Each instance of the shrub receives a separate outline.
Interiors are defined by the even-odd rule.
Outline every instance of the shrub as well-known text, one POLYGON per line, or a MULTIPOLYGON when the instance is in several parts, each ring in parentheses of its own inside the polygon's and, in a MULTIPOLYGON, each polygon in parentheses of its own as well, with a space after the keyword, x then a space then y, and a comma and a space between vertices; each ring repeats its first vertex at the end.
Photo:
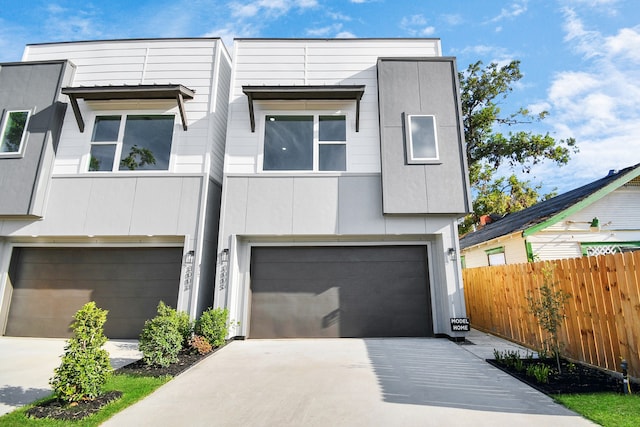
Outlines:
POLYGON ((108 352, 102 348, 107 339, 102 330, 107 317, 107 311, 97 307, 94 302, 88 302, 74 316, 75 321, 72 325, 73 335, 67 342, 60 366, 54 370, 54 375, 49 382, 57 398, 66 402, 75 402, 94 399, 100 395, 103 387, 112 371, 108 352))
POLYGON ((228 330, 228 309, 210 308, 205 311, 195 323, 195 333, 202 336, 214 347, 219 347, 224 345, 228 330))
POLYGON ((182 347, 184 348, 188 347, 190 338, 192 337, 194 324, 189 317, 188 313, 183 311, 178 311, 175 315, 177 319, 178 329, 182 337, 182 347))
POLYGON ((539 352, 542 356, 548 349, 552 352, 556 359, 558 371, 561 373, 560 357, 561 345, 562 344, 559 338, 559 330, 566 316, 564 310, 566 301, 571 297, 561 289, 555 290, 553 286, 557 284, 553 281, 555 266, 549 263, 542 269, 543 277, 543 283, 539 288, 539 295, 536 297, 530 290, 526 297, 529 307, 529 312, 534 315, 539 325, 549 335, 549 341, 544 343, 543 347, 539 352))
POLYGON ((198 354, 203 355, 208 353, 212 351, 212 346, 207 340, 207 339, 202 336, 198 335, 194 335, 188 340, 188 345, 191 350, 198 353, 198 354))
POLYGON ((528 366, 526 371, 527 375, 533 377, 540 383, 544 384, 548 383, 549 377, 551 370, 549 366, 542 363, 537 364, 528 366))
POLYGON ((152 319, 146 321, 139 339, 139 348, 143 355, 143 359, 146 364, 165 367, 178 360, 177 356, 182 348, 183 342, 183 335, 181 334, 179 317, 174 309, 167 306, 161 301, 158 306, 157 311, 157 315, 152 319))

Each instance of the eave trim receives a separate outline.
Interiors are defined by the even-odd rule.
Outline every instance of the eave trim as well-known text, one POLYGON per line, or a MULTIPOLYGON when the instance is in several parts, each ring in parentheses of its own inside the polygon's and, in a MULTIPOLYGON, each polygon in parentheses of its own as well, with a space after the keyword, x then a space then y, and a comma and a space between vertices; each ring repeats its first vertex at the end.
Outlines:
POLYGON ((525 229, 522 232, 522 236, 526 237, 552 225, 581 210, 602 198, 636 177, 640 176, 640 167, 636 167, 607 185, 601 188, 582 200, 542 222, 525 229))

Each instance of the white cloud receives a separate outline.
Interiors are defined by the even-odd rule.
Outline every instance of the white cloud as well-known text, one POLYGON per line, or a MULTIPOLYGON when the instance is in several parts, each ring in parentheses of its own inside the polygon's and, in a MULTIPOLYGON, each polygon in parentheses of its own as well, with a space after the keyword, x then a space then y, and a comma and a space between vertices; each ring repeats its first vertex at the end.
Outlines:
POLYGON ((407 16, 403 17, 400 23, 400 27, 408 34, 413 37, 420 36, 422 37, 429 36, 435 33, 435 27, 427 25, 428 21, 422 14, 417 14, 415 15, 407 16))
POLYGON ((311 29, 306 30, 307 35, 314 37, 326 37, 330 34, 335 33, 340 31, 343 25, 339 23, 319 28, 311 29))
MULTIPOLYGON (((576 176, 567 177, 570 181, 580 178, 591 180, 603 175, 608 169, 621 168, 640 162, 640 107, 636 101, 640 96, 640 27, 620 28, 615 34, 607 35, 596 29, 588 28, 574 9, 565 9, 565 42, 583 59, 580 67, 556 73, 548 90, 549 117, 547 122, 555 127, 555 135, 561 138, 576 137, 580 151, 571 162, 571 171, 575 172, 576 176)), ((601 5, 615 2, 599 1, 601 5)))
POLYGON ((357 36, 352 33, 348 31, 343 31, 336 34, 335 38, 356 38, 357 36))
POLYGON ((254 0, 253 2, 247 3, 233 2, 229 4, 232 16, 238 18, 251 18, 259 15, 263 17, 278 17, 283 15, 294 9, 298 9, 302 10, 312 8, 318 6, 317 0, 254 0))
POLYGON ((528 0, 520 0, 514 2, 507 8, 502 8, 500 14, 493 18, 488 21, 491 22, 498 22, 505 19, 511 19, 516 17, 526 12, 527 10, 527 6, 528 0))
POLYGON ((47 7, 47 16, 45 22, 45 28, 50 35, 56 40, 72 41, 77 40, 84 40, 99 39, 102 35, 101 26, 98 17, 98 12, 90 5, 85 9, 67 9, 55 4, 49 4, 47 7))
POLYGON ((464 22, 464 18, 461 15, 457 14, 445 14, 441 16, 442 20, 447 24, 453 26, 462 24, 464 22))

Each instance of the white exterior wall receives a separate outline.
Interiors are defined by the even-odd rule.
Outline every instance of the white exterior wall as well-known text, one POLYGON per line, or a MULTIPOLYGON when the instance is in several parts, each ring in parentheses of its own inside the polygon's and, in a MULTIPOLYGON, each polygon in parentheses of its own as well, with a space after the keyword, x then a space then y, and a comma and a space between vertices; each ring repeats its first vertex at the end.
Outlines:
POLYGON ((469 268, 484 267, 489 265, 486 251, 489 250, 504 247, 505 259, 507 264, 515 264, 528 262, 526 250, 525 242, 520 233, 516 233, 497 239, 492 240, 473 247, 464 249, 461 253, 465 258, 465 267, 469 268))
POLYGON ((356 245, 419 244, 427 246, 428 253, 434 332, 450 334, 449 317, 463 316, 465 312, 458 261, 447 258, 447 249, 458 247, 456 218, 450 215, 383 216, 380 168, 380 146, 376 63, 379 57, 400 57, 437 56, 441 55, 439 40, 236 40, 234 54, 220 227, 218 249, 229 249, 229 262, 219 264, 214 299, 216 306, 230 308, 230 318, 241 322, 231 335, 246 335, 249 322, 250 262, 251 247, 257 245, 356 245), (265 115, 276 111, 298 114, 340 111, 347 116, 347 171, 341 172, 262 172, 262 150, 265 115), (355 132, 355 101, 254 101, 256 130, 251 132, 247 97, 242 92, 243 85, 339 85, 366 85, 360 108, 360 132, 355 132))
POLYGON ((617 242, 633 241, 640 242, 640 186, 623 186, 578 212, 527 238, 531 243, 533 253, 541 260, 546 260, 577 257, 582 257, 581 243, 598 242, 611 242, 613 246, 617 242), (589 225, 594 217, 598 218, 601 226, 599 231, 591 231, 589 225))
MULTIPOLYGON (((54 164, 53 172, 43 220, 37 221, 0 220, 0 236, 6 236, 5 252, 0 252, 0 267, 8 265, 13 245, 61 246, 181 246, 185 254, 192 249, 195 253, 194 263, 188 277, 183 269, 177 306, 194 316, 204 308, 203 293, 211 295, 210 283, 200 283, 201 269, 215 265, 215 245, 206 244, 205 225, 207 221, 218 224, 219 200, 208 200, 211 185, 221 185, 231 69, 230 58, 220 39, 193 39, 122 40, 31 45, 26 47, 22 60, 68 59, 77 67, 70 86, 147 85, 181 84, 195 91, 194 99, 184 101, 188 130, 184 132, 176 100, 78 101, 85 123, 85 132, 80 132, 71 107, 67 109, 54 164), (175 119, 169 169, 164 171, 87 172, 94 117, 109 112, 120 114, 132 113, 175 114, 175 119)), ((6 269, 1 269, 0 277, 6 276, 6 269)), ((61 95, 62 100, 68 103, 68 97, 61 95)))
POLYGON ((353 40, 237 40, 234 47, 234 73, 230 99, 228 138, 229 143, 225 161, 225 174, 249 174, 258 172, 265 114, 269 111, 280 110, 301 110, 316 111, 324 108, 346 112, 348 119, 347 156, 347 172, 380 172, 380 149, 376 63, 378 57, 396 57, 441 56, 440 42, 434 39, 353 40), (256 132, 251 134, 247 98, 242 92, 242 85, 366 85, 360 106, 360 131, 355 133, 355 102, 338 103, 332 102, 255 102, 256 132))
POLYGON ((183 132, 176 102, 124 101, 120 103, 108 102, 90 102, 78 101, 86 126, 83 134, 79 130, 71 108, 68 108, 54 165, 54 175, 86 173, 92 127, 95 114, 115 110, 151 111, 176 114, 172 147, 172 157, 169 172, 182 173, 208 173, 211 166, 220 181, 221 171, 215 168, 215 158, 208 166, 207 157, 211 153, 219 159, 224 147, 224 122, 226 110, 226 85, 219 91, 217 71, 223 76, 223 84, 228 83, 230 60, 220 39, 169 39, 165 40, 129 40, 30 45, 26 47, 22 60, 32 61, 58 59, 68 59, 77 66, 72 86, 181 84, 195 91, 194 99, 184 102, 189 130, 183 132), (213 117, 215 124, 209 123, 213 117))

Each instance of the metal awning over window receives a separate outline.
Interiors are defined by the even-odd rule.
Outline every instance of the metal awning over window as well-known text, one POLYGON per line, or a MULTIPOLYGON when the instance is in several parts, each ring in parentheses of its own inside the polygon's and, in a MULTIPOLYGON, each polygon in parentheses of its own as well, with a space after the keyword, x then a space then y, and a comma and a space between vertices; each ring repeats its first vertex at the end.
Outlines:
POLYGON ((181 118, 184 130, 187 131, 187 123, 184 105, 184 101, 193 99, 195 92, 187 87, 179 85, 161 85, 107 86, 79 87, 67 87, 62 89, 62 93, 69 96, 72 108, 80 130, 83 133, 85 126, 78 104, 78 99, 97 101, 112 100, 145 99, 175 99, 177 103, 181 118))
POLYGON ((255 133, 254 100, 352 100, 356 101, 356 132, 359 132, 359 123, 360 101, 364 93, 365 85, 323 85, 321 86, 243 86, 243 93, 247 95, 249 107, 249 111, 251 127, 251 131, 255 133))

